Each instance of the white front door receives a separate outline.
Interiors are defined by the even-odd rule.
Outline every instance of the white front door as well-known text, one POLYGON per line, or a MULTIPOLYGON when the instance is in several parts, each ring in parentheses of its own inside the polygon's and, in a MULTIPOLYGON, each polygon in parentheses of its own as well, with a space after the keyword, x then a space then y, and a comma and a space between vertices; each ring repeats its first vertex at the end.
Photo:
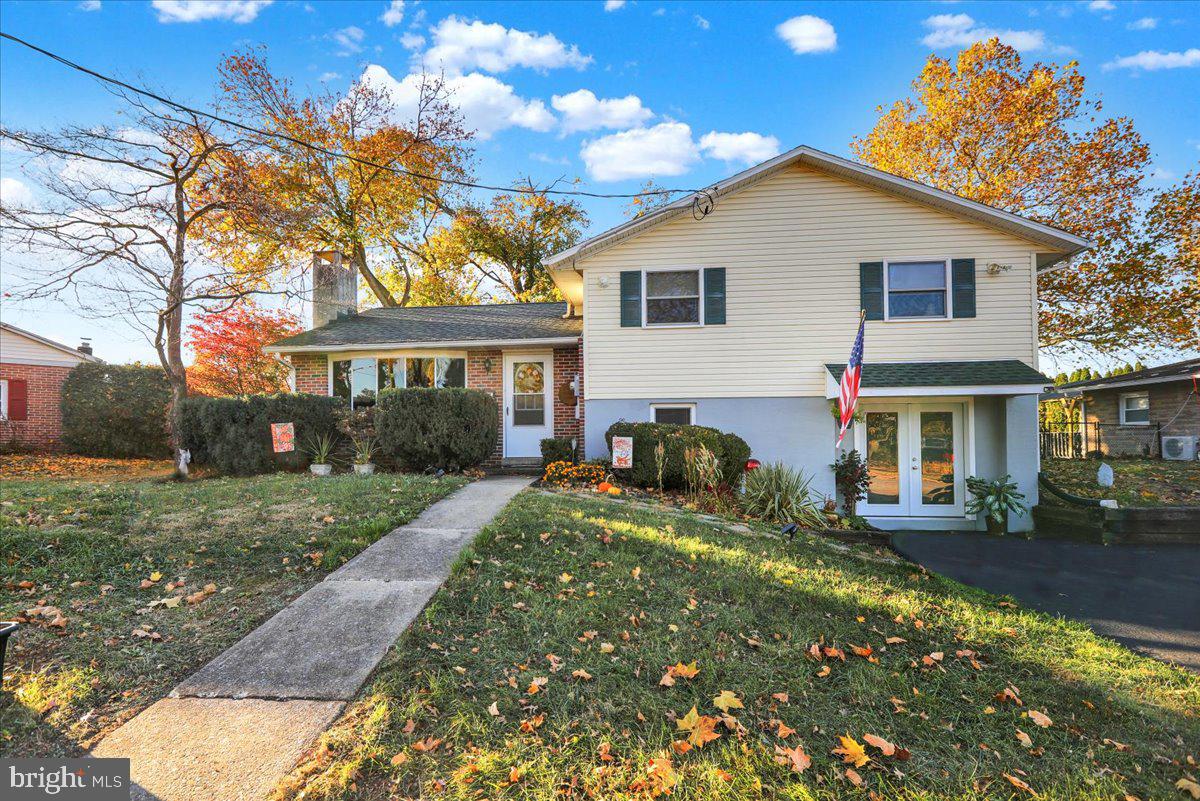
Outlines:
POLYGON ((863 406, 864 422, 855 424, 856 447, 867 461, 868 485, 867 498, 858 505, 858 513, 867 516, 902 517, 963 516, 965 487, 964 460, 964 406, 960 403, 915 402, 911 403, 865 402, 863 406))
POLYGON ((509 458, 540 457, 540 440, 553 436, 553 360, 552 353, 520 354, 504 354, 504 457, 509 458))

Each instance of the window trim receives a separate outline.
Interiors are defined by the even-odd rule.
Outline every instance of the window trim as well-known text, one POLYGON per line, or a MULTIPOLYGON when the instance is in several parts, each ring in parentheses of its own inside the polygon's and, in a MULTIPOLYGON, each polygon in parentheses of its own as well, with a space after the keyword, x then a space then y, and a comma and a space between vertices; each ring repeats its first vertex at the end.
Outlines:
POLYGON ((0 379, 0 420, 7 420, 9 412, 9 383, 7 379, 0 379))
POLYGON ((671 266, 649 267, 641 268, 641 312, 642 328, 692 328, 705 326, 705 268, 697 265, 673 265, 671 266), (698 279, 698 321, 681 323, 649 323, 648 318, 648 297, 646 277, 648 273, 667 272, 686 272, 688 271, 696 272, 698 279))
POLYGON ((696 408, 697 404, 693 402, 654 402, 649 405, 649 422, 657 424, 656 413, 658 409, 687 409, 689 413, 689 421, 686 425, 697 425, 696 418, 696 408))
POLYGON ((904 323, 953 320, 952 263, 951 257, 934 256, 934 257, 883 258, 883 321, 887 322, 904 323), (890 293, 889 268, 892 263, 923 263, 943 262, 944 268, 944 290, 946 299, 944 316, 898 317, 893 318, 890 314, 890 293))
POLYGON ((1120 393, 1118 399, 1119 424, 1123 426, 1148 426, 1152 423, 1149 419, 1150 403, 1149 391, 1140 391, 1138 392, 1132 392, 1120 393), (1143 421, 1126 421, 1126 407, 1125 403, 1127 399, 1133 397, 1146 397, 1146 404, 1147 420, 1143 421))
POLYGON ((377 397, 380 390, 378 380, 378 361, 382 359, 397 360, 405 365, 401 375, 407 376, 407 359, 412 358, 444 358, 464 360, 464 387, 469 387, 469 356, 466 350, 456 349, 429 351, 407 350, 376 352, 348 351, 330 352, 326 353, 327 371, 326 393, 330 397, 334 397, 334 388, 333 375, 335 362, 370 358, 376 362, 373 373, 375 381, 375 390, 377 397))

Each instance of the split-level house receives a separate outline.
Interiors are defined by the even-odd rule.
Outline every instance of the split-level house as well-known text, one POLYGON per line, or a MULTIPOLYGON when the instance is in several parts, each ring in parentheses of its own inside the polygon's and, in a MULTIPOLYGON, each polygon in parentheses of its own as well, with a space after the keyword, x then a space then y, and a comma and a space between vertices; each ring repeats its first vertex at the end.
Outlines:
POLYGON ((760 461, 782 461, 813 476, 813 490, 832 497, 836 432, 833 401, 863 310, 867 317, 859 420, 842 446, 866 455, 871 489, 858 511, 882 527, 964 529, 983 525, 964 513, 966 477, 1012 475, 1031 504, 1038 500, 1037 396, 1049 382, 1038 370, 1036 276, 1092 244, 1067 232, 818 151, 802 146, 717 183, 703 200, 713 204, 708 214, 688 197, 615 227, 545 260, 566 302, 355 311, 355 276, 331 259, 317 264, 313 329, 270 346, 294 365, 296 390, 354 397, 390 386, 462 386, 482 388, 496 396, 502 426, 493 464, 536 460, 541 438, 572 437, 582 457, 606 457, 605 429, 620 419, 712 426, 742 435, 760 461))
POLYGON ((7 323, 0 322, 0 448, 16 448, 43 451, 61 449, 62 424, 61 403, 63 386, 70 371, 79 364, 100 362, 86 340, 77 349, 7 323))

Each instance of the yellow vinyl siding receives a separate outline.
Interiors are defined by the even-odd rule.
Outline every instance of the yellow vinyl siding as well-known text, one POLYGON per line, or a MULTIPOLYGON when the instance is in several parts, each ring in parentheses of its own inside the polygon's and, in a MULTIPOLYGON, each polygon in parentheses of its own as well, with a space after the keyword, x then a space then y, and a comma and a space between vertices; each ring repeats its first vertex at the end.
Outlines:
POLYGON ((969 319, 867 323, 865 350, 867 361, 903 361, 1016 358, 1036 366, 1032 284, 1036 244, 802 167, 793 167, 721 201, 711 215, 699 222, 685 215, 577 262, 584 273, 584 340, 588 398, 824 396, 823 363, 845 361, 852 343, 859 310, 859 262, 908 258, 975 258, 977 317, 969 319), (619 313, 620 271, 671 265, 727 268, 727 324, 700 328, 621 328, 619 313), (984 266, 993 262, 1012 266, 995 277, 988 275, 984 266))

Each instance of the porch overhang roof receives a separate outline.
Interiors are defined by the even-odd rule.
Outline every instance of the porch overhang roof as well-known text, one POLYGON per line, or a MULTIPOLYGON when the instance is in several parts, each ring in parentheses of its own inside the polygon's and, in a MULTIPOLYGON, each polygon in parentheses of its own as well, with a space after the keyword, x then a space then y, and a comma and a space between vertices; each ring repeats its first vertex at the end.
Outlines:
MULTIPOLYGON (((1052 382, 1038 371, 1018 359, 1005 360, 867 363, 863 365, 859 393, 861 397, 883 397, 1041 394, 1052 382)), ((846 365, 842 363, 826 363, 826 394, 828 398, 838 398, 840 381, 846 365)))

